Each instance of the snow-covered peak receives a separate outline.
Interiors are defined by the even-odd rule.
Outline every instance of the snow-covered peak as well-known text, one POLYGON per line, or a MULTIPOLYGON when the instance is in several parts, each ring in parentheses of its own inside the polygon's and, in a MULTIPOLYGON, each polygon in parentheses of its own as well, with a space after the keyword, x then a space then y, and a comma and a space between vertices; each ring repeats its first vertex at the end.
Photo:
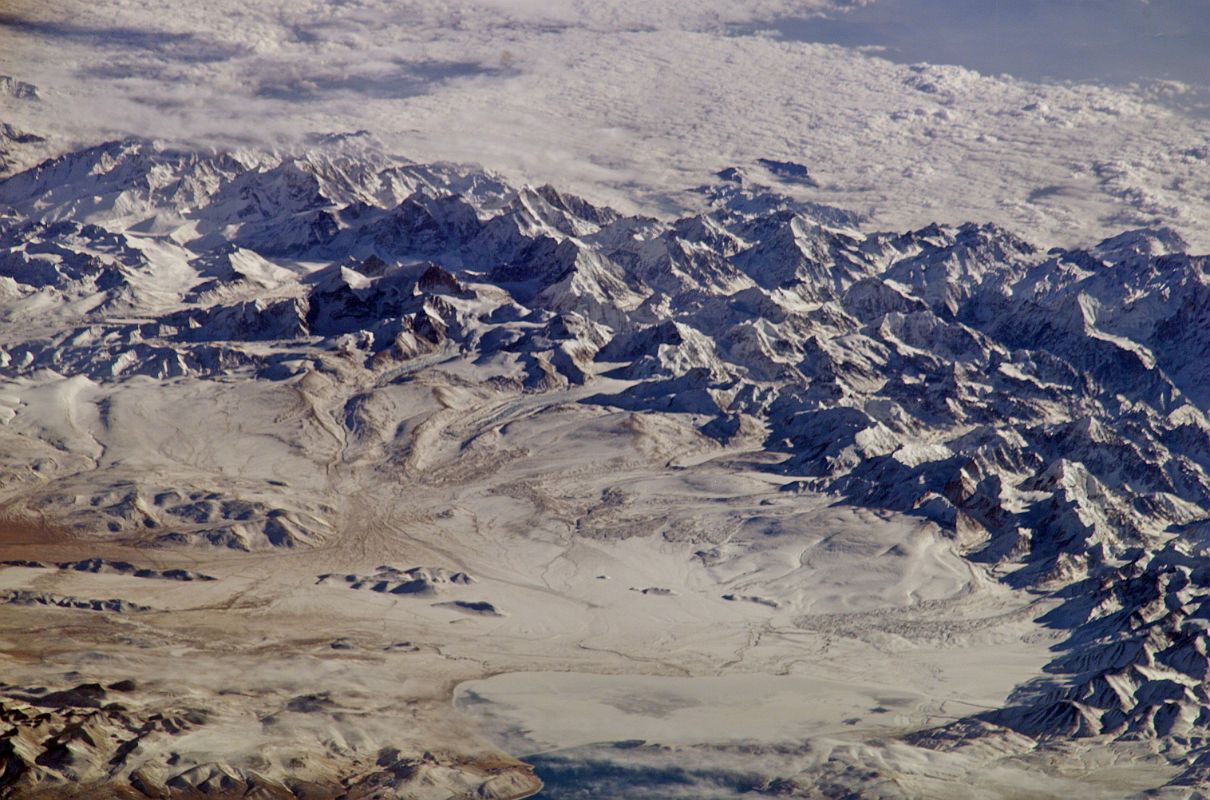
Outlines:
MULTIPOLYGON (((903 513, 946 532, 972 561, 993 565, 1010 584, 1051 592, 1089 586, 1088 644, 1060 665, 1073 682, 987 718, 1026 734, 1165 736, 1206 712, 1203 632, 1181 627, 1201 610, 1202 592, 1177 588, 1174 569, 1200 588, 1204 573, 1187 563, 1204 549, 1210 509, 1210 285, 1207 257, 1187 254, 1181 238, 1164 229, 1127 232, 1087 250, 1050 249, 990 224, 933 225, 899 234, 862 230, 859 216, 794 200, 729 169, 701 191, 703 211, 676 219, 627 216, 548 186, 515 187, 476 167, 413 163, 367 150, 284 154, 194 152, 132 138, 66 154, 0 182, 0 368, 15 387, 42 387, 64 405, 87 393, 94 414, 132 387, 151 394, 176 383, 248 386, 259 397, 293 397, 273 419, 308 420, 307 395, 318 386, 344 415, 305 423, 386 460, 401 423, 361 409, 363 388, 423 379, 440 368, 450 409, 464 391, 513 403, 543 393, 596 410, 670 415, 703 440, 759 445, 785 489, 827 493, 836 503, 903 513), (1186 677, 1149 677, 1143 669, 1175 671, 1186 677), (1110 641, 1119 634, 1133 637, 1125 650, 1110 641), (1134 581, 1124 594, 1104 582, 1134 581)), ((172 528, 157 543, 241 548, 307 546, 326 536, 321 510, 199 495, 189 502, 134 488, 106 472, 84 502, 78 486, 49 481, 23 501, 74 526, 102 515, 113 532, 172 528)), ((102 470, 111 469, 69 420, 47 428, 64 450, 102 470)), ((919 72, 920 90, 961 91, 962 74, 919 72)), ((805 179, 791 164, 764 164, 775 177, 805 179)))

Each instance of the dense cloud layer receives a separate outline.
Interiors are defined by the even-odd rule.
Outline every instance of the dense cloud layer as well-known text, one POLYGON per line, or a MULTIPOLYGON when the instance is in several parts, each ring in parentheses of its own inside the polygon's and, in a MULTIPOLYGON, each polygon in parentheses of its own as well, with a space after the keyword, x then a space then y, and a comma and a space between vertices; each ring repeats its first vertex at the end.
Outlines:
POLYGON ((551 181, 629 210, 666 210, 692 203, 683 192, 722 166, 770 157, 807 163, 820 187, 797 187, 808 198, 868 212, 883 227, 904 228, 933 221, 988 220, 1035 232, 1043 239, 1085 244, 1127 226, 1170 223, 1199 248, 1208 210, 1207 123, 1150 103, 1145 91, 1026 83, 962 69, 897 65, 852 49, 787 40, 772 29, 789 16, 804 16, 803 4, 772 1, 743 5, 720 3, 558 2, 400 3, 368 0, 353 4, 257 2, 177 5, 169 16, 132 2, 18 7, 0 18, 0 71, 41 86, 42 102, 11 105, 5 115, 25 129, 79 141, 128 132, 181 139, 292 145, 316 134, 366 129, 389 148, 423 160, 449 158, 478 162, 535 183, 551 181))

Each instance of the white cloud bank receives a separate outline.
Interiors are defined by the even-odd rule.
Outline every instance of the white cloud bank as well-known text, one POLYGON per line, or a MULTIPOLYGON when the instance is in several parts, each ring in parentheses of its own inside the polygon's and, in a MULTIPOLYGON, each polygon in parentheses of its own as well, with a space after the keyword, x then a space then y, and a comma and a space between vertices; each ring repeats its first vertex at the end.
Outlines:
POLYGON ((185 139, 288 144, 315 132, 367 129, 396 151, 419 159, 473 160, 521 179, 552 182, 624 208, 666 211, 689 200, 679 190, 707 180, 713 170, 766 157, 802 161, 821 184, 809 197, 869 213, 877 224, 897 228, 933 221, 994 220, 1041 240, 1069 245, 1138 225, 1171 224, 1201 249, 1210 249, 1210 122, 1183 116, 1124 91, 1090 86, 1032 84, 951 67, 912 68, 841 47, 787 41, 750 32, 777 19, 823 9, 823 2, 690 3, 671 0, 480 0, 476 3, 441 2, 229 0, 169 4, 152 0, 70 1, 47 7, 30 4, 0 15, 0 71, 40 85, 44 101, 4 111, 20 125, 80 140, 130 133, 185 139))

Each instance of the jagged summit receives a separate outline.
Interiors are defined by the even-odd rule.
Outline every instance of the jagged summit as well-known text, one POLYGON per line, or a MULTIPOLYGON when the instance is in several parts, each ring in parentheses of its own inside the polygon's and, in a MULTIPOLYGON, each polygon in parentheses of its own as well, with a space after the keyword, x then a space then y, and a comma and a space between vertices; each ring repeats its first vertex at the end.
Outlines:
MULTIPOLYGON (((1181 238, 1167 229, 1129 231, 1085 250, 1050 249, 991 224, 939 225, 898 233, 864 231, 859 215, 792 199, 729 169, 700 190, 706 210, 674 221, 628 217, 552 187, 515 187, 477 168, 315 152, 285 156, 193 152, 130 138, 62 156, 0 182, 0 294, 4 324, 0 363, 9 379, 96 394, 107 386, 175 381, 247 381, 299 390, 338 375, 349 391, 347 425, 360 436, 385 421, 357 416, 356 380, 405 379, 429 363, 462 364, 502 397, 564 391, 582 405, 686 415, 704 435, 723 442, 747 436, 777 459, 763 467, 793 478, 785 490, 827 493, 841 504, 906 513, 938 525, 973 561, 993 565, 1012 585, 1073 592, 1058 617, 1081 638, 1054 668, 1070 678, 986 719, 1029 735, 1165 736, 1210 725, 1203 611, 1205 571, 1184 549, 1210 518, 1210 317, 1210 257, 1189 255, 1181 238)), ((320 509, 232 499, 220 489, 137 486, 94 454, 98 467, 89 499, 47 483, 20 503, 83 528, 100 520, 117 536, 137 531, 164 546, 295 547, 321 542, 327 531, 320 509)), ((762 161, 763 168, 786 179, 811 181, 805 166, 762 161)))

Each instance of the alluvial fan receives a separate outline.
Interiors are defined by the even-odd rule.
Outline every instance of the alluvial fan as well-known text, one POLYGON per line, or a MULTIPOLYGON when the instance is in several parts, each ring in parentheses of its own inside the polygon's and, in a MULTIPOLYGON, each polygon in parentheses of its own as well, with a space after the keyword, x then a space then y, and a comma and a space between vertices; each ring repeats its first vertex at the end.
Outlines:
MULTIPOLYGON (((417 164, 369 151, 321 150, 287 154, 188 151, 131 138, 60 156, 0 182, 1 500, 7 515, 61 525, 82 538, 164 550, 273 552, 333 547, 347 522, 334 511, 340 471, 386 484, 414 474, 455 485, 488 469, 475 455, 529 401, 549 395, 594 411, 681 420, 708 446, 761 452, 736 468, 777 479, 783 498, 823 496, 838 507, 890 513, 932 525, 975 569, 1050 600, 1040 623, 1062 635, 1043 678, 1021 685, 1002 706, 915 731, 911 741, 927 749, 970 749, 997 738, 1043 748, 1077 738, 1156 743, 1179 772, 1172 785, 1195 785, 1210 773, 1207 613, 1210 594, 1210 257, 1189 255, 1181 238, 1167 229, 1130 231, 1083 250, 1051 249, 993 225, 972 223, 895 233, 865 231, 860 215, 787 198, 731 169, 700 191, 702 212, 678 219, 633 218, 548 187, 514 187, 488 171, 451 164, 417 164), (375 398, 377 389, 426 380, 440 366, 447 408, 458 414, 460 394, 494 404, 451 461, 437 457, 453 444, 439 432, 408 428, 375 398), (173 408, 215 409, 192 423, 255 445, 239 457, 274 461, 242 471, 193 442, 187 454, 158 439, 154 447, 181 468, 147 468, 139 426, 183 425, 173 408), (326 440, 321 454, 285 442, 273 425, 326 440), (317 477, 295 481, 295 460, 317 477)), ((445 567, 364 567, 316 576, 320 582, 412 599, 463 592, 478 581, 445 567)), ((70 778, 69 759, 39 756, 32 733, 58 724, 44 714, 36 726, 12 708, 39 700, 6 698, 5 720, 25 732, 5 746, 2 784, 70 778)), ((574 535, 588 539, 627 531, 626 496, 617 492, 575 520, 574 535)), ((721 572, 735 555, 722 535, 684 525, 663 535, 697 543, 696 563, 721 572)), ((147 614, 144 606, 7 590, 2 602, 147 614)), ((164 778, 195 788, 256 786, 252 774, 201 764, 164 778)), ((98 704, 87 725, 151 730, 172 720, 128 716, 98 704)), ((506 617, 510 610, 470 596, 438 604, 457 618, 506 617)), ((722 597, 777 611, 784 601, 739 589, 722 597)), ((531 488, 513 483, 493 490, 514 502, 536 502, 531 488)), ((652 602, 677 596, 671 588, 635 585, 652 602)), ((408 761, 398 785, 429 766, 408 761)), ((88 749, 105 748, 107 734, 90 735, 88 749)), ((560 498, 544 498, 544 511, 558 515, 560 498)), ((769 162, 797 176, 805 166, 769 162)), ((659 456, 679 470, 674 448, 659 456)))

